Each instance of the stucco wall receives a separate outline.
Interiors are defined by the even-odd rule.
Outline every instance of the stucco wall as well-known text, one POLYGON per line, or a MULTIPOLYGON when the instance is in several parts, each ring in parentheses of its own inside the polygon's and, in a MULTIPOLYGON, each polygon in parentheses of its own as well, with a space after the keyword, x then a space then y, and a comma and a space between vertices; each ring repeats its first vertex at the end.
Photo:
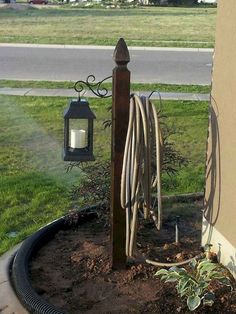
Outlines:
POLYGON ((214 244, 214 249, 225 264, 230 264, 231 269, 235 275, 236 247, 236 0, 219 0, 217 12, 216 39, 213 67, 212 88, 210 115, 209 139, 207 153, 205 202, 203 228, 203 244, 207 242, 214 244), (230 246, 230 250, 225 248, 230 246))

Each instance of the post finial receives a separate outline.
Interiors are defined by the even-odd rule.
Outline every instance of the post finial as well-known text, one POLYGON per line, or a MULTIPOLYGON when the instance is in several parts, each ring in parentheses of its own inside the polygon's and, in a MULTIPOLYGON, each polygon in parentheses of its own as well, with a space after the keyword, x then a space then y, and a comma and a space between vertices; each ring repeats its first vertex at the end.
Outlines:
POLYGON ((130 56, 129 53, 125 40, 122 38, 121 37, 117 43, 116 47, 114 51, 113 58, 115 62, 119 65, 123 65, 127 64, 130 60, 130 56))

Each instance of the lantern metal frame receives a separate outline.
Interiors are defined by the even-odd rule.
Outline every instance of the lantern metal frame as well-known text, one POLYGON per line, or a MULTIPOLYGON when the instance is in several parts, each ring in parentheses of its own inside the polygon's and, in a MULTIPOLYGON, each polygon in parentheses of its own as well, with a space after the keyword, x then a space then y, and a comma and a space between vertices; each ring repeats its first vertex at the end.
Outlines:
POLYGON ((78 94, 78 99, 73 100, 69 102, 69 108, 66 109, 64 113, 64 149, 63 160, 72 162, 75 161, 94 161, 95 159, 93 152, 93 121, 96 117, 90 108, 87 100, 80 98, 80 95, 84 90, 86 86, 92 93, 98 97, 103 98, 107 98, 112 96, 106 88, 101 85, 108 79, 112 78, 112 76, 107 77, 97 83, 94 75, 89 75, 85 81, 79 80, 74 85, 74 89, 78 94), (71 148, 69 143, 70 135, 70 119, 85 119, 88 121, 87 138, 87 146, 84 148, 71 148))
POLYGON ((95 160, 93 153, 93 121, 96 117, 89 107, 89 103, 84 99, 79 99, 77 100, 72 100, 69 104, 69 108, 65 110, 64 117, 64 161, 91 161, 95 160), (75 119, 81 120, 82 119, 88 121, 87 136, 87 146, 83 148, 72 148, 69 143, 70 135, 70 120, 75 119))

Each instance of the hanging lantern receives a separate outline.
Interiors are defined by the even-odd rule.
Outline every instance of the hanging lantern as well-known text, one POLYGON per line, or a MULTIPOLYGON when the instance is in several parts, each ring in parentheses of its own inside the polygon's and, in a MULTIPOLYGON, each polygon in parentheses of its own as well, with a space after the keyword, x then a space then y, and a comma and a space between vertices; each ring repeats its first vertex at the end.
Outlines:
POLYGON ((72 100, 69 105, 64 114, 64 161, 91 161, 95 160, 93 153, 93 121, 96 117, 89 107, 89 103, 84 99, 79 99, 77 100, 72 100))

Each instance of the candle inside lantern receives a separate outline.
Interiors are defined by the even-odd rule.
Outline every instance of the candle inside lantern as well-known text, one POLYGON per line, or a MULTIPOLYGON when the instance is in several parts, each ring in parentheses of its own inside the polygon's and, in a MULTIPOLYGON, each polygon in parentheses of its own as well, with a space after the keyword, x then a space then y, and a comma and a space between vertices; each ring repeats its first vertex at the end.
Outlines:
POLYGON ((71 143, 71 148, 85 148, 87 146, 86 139, 86 131, 82 129, 71 129, 71 135, 70 133, 71 143))

